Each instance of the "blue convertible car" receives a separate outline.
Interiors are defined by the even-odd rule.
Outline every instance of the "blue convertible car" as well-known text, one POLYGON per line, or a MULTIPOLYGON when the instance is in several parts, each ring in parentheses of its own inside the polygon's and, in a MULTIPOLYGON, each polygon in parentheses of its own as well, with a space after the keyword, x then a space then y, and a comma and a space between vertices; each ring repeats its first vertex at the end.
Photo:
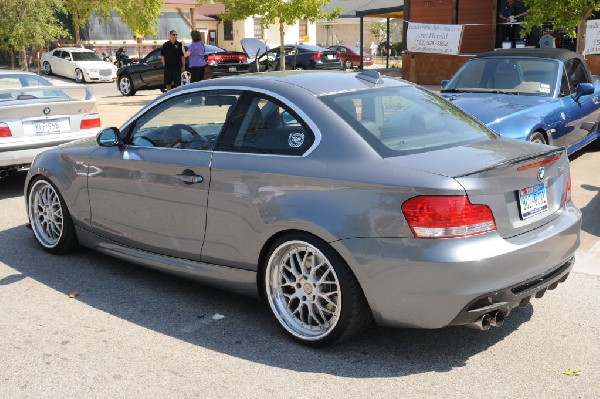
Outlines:
POLYGON ((442 96, 476 117, 502 136, 565 147, 570 154, 593 142, 600 136, 598 129, 600 114, 600 81, 592 75, 582 55, 563 49, 508 49, 479 54, 463 66, 450 81, 442 82, 442 96))

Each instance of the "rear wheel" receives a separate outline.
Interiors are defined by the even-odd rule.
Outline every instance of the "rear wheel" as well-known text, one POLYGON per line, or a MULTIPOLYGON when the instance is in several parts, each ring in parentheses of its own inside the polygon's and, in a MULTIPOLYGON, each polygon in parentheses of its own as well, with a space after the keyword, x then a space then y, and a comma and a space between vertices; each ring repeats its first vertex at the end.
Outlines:
POLYGON ((47 252, 56 254, 60 254, 69 252, 76 248, 78 244, 72 220, 64 202, 56 187, 50 181, 43 177, 37 177, 33 182, 28 194, 27 200, 29 217, 31 227, 37 240, 47 252))
POLYGON ((130 76, 126 74, 124 74, 118 78, 118 88, 121 94, 125 96, 131 96, 135 94, 135 90, 130 76))
POLYGON ((42 68, 45 75, 52 75, 52 69, 50 64, 48 61, 44 61, 43 64, 42 68))
POLYGON ((351 60, 346 60, 344 63, 344 68, 347 69, 351 69, 352 71, 353 67, 353 64, 351 60))
POLYGON ((371 322, 371 313, 357 280, 347 265, 339 255, 324 242, 306 234, 293 234, 277 240, 270 249, 265 270, 265 292, 272 312, 283 329, 296 341, 309 346, 320 347, 345 340, 361 332, 371 322))
POLYGON ((548 144, 544 136, 541 132, 537 132, 536 130, 529 138, 529 141, 536 143, 544 144, 548 144))
POLYGON ((75 71, 75 81, 78 83, 83 83, 85 82, 85 78, 83 73, 81 69, 77 68, 75 71))

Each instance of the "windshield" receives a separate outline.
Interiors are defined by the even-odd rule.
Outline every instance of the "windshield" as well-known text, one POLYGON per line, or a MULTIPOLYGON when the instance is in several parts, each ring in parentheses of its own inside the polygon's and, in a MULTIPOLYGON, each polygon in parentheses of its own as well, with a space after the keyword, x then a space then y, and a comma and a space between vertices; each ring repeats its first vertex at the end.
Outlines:
POLYGON ((494 57, 469 60, 441 92, 494 92, 542 96, 553 96, 555 90, 560 63, 556 60, 527 58, 514 58, 494 57))
POLYGON ((95 53, 93 52, 83 52, 79 51, 81 52, 72 52, 71 54, 73 62, 74 61, 101 61, 100 57, 95 53))
POLYGON ((394 87, 385 89, 373 89, 323 96, 319 98, 344 119, 383 157, 396 156, 457 146, 497 137, 494 133, 459 109, 436 95, 414 87, 394 87))

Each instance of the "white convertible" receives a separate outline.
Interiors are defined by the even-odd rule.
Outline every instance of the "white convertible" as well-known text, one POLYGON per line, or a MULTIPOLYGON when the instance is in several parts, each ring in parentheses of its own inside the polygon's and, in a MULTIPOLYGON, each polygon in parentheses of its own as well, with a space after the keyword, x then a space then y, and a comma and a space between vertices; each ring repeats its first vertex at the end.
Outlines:
POLYGON ((98 81, 103 82, 115 82, 117 74, 117 67, 109 62, 104 61, 93 51, 85 48, 69 47, 55 49, 42 55, 41 62, 43 71, 46 75, 50 75, 54 74, 74 79, 78 83, 98 81))

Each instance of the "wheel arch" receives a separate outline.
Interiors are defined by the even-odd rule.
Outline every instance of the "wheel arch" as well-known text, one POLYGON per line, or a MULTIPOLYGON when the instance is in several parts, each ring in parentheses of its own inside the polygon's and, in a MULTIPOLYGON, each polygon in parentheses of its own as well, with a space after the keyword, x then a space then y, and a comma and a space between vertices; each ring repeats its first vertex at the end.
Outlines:
POLYGON ((537 127, 530 132, 527 137, 527 140, 530 141, 531 137, 538 133, 542 135, 547 144, 551 144, 552 145, 550 142, 550 138, 546 129, 541 127, 537 127))

